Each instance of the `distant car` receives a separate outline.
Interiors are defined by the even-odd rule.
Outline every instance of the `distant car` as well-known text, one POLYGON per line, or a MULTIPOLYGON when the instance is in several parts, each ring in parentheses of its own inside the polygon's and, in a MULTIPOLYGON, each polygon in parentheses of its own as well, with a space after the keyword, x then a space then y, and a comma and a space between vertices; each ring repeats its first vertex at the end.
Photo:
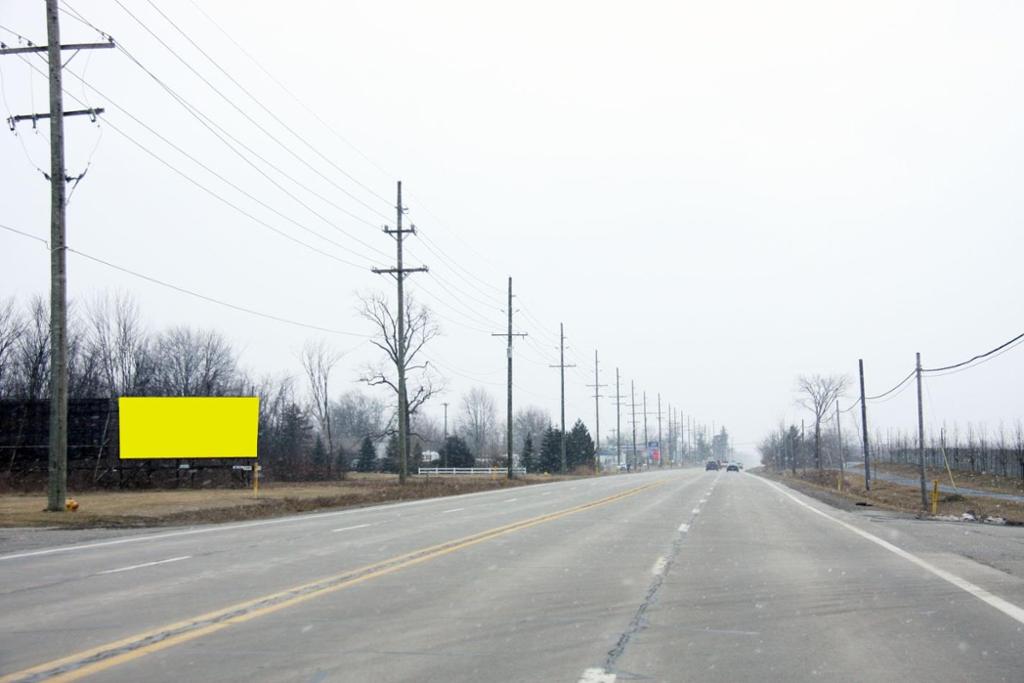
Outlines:
POLYGON ((706 464, 706 471, 719 470, 719 466, 718 462, 714 461, 708 461, 706 464))
POLYGON ((732 471, 739 472, 740 468, 738 464, 734 463, 729 463, 726 469, 727 472, 732 471))

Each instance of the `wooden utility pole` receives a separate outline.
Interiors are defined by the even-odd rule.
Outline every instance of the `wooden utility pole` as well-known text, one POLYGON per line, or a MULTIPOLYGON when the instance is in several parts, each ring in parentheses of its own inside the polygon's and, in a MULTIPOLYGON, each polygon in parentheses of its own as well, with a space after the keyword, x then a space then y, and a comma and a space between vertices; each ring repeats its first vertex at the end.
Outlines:
POLYGON ((449 403, 447 402, 442 403, 443 407, 443 412, 444 416, 443 421, 444 426, 443 429, 443 435, 445 440, 447 440, 448 434, 448 409, 449 403))
POLYGON ((616 366, 616 455, 616 464, 618 468, 622 463, 621 432, 621 402, 622 396, 620 390, 620 369, 616 366))
POLYGON ((493 332, 492 336, 507 336, 507 342, 507 435, 507 477, 510 479, 514 478, 513 463, 513 368, 512 361, 513 337, 526 337, 526 333, 513 333, 513 304, 512 281, 511 275, 508 279, 508 299, 507 332, 503 334, 493 332))
POLYGON ((637 404, 635 400, 635 387, 634 380, 631 380, 631 402, 630 406, 632 413, 632 469, 635 470, 637 463, 636 423, 636 410, 637 404))
POLYGON ((922 509, 928 509, 928 499, 925 466, 924 439, 923 416, 922 383, 922 370, 920 354, 918 351, 916 358, 917 405, 918 409, 918 455, 920 479, 920 484, 922 504, 922 509))
POLYGON ((548 367, 560 368, 561 398, 561 437, 560 441, 561 463, 561 472, 565 473, 567 469, 566 450, 565 404, 565 368, 570 367, 576 367, 574 364, 566 365, 564 359, 565 340, 564 329, 564 324, 560 322, 560 361, 558 365, 552 365, 548 367))
POLYGON ((10 116, 8 123, 12 130, 22 121, 31 121, 34 127, 39 119, 48 119, 50 123, 50 172, 48 178, 51 190, 50 251, 50 401, 49 422, 47 511, 64 511, 67 492, 67 436, 68 390, 66 231, 66 173, 64 153, 64 117, 88 115, 93 121, 103 108, 64 111, 62 80, 62 51, 113 48, 115 42, 61 45, 58 0, 45 0, 48 45, 0 49, 0 55, 47 52, 49 88, 49 112, 10 116))
POLYGON ((864 463, 865 489, 870 492, 870 462, 869 453, 868 430, 866 412, 866 403, 863 360, 859 358, 859 373, 862 434, 862 440, 864 463))
POLYGON ((396 228, 384 227, 383 231, 396 239, 396 267, 387 269, 371 268, 372 272, 379 274, 389 274, 395 277, 397 284, 397 308, 396 321, 397 337, 395 348, 396 356, 395 360, 398 377, 398 420, 399 426, 398 437, 399 459, 399 479, 401 484, 405 483, 407 476, 408 406, 406 382, 406 358, 407 344, 405 322, 404 280, 407 273, 428 272, 426 267, 405 268, 403 261, 403 234, 415 234, 416 230, 415 225, 410 225, 410 229, 403 229, 402 224, 403 215, 406 211, 402 204, 402 182, 397 181, 396 228))
POLYGON ((839 401, 837 397, 835 404, 836 422, 837 437, 839 453, 840 478, 845 486, 845 461, 841 430, 841 413, 839 407, 839 401))
POLYGON ((664 452, 662 440, 662 421, 661 400, 660 391, 657 395, 657 404, 658 408, 657 412, 658 434, 659 463, 659 467, 664 467, 665 454, 664 452))
POLYGON ((594 359, 594 375, 595 381, 593 385, 586 385, 594 388, 595 412, 595 431, 596 441, 594 459, 594 473, 598 473, 598 463, 601 437, 600 426, 600 420, 599 399, 604 396, 599 394, 599 389, 608 386, 600 383, 599 378, 599 371, 598 350, 595 348, 594 359))

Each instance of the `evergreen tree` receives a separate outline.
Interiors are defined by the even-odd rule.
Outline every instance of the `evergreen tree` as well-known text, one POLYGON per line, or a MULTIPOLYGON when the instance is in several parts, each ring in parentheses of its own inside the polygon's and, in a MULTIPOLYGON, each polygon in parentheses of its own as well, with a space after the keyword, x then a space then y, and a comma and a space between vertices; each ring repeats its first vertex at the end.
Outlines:
POLYGON ((398 437, 397 434, 392 434, 387 441, 382 471, 392 473, 398 473, 400 464, 399 459, 398 437))
POLYGON ((475 463, 475 459, 468 446, 462 438, 453 434, 447 438, 439 453, 442 461, 446 467, 473 467, 475 463))
POLYGON ((543 436, 541 447, 540 456, 538 464, 538 470, 547 473, 557 473, 561 472, 561 431, 550 425, 543 436))
POLYGON ((532 435, 528 433, 524 440, 522 452, 520 456, 520 465, 529 473, 537 471, 537 464, 535 459, 532 435))
POLYGON ((349 455, 343 444, 339 444, 335 456, 334 466, 340 477, 338 478, 345 479, 349 466, 349 455))
POLYGON ((417 441, 412 450, 412 454, 408 464, 408 469, 411 474, 417 472, 419 467, 422 467, 423 461, 423 448, 421 442, 417 441))
POLYGON ((567 436, 566 453, 568 471, 572 471, 579 467, 584 467, 589 470, 593 467, 595 451, 595 445, 587 429, 582 420, 578 419, 567 436))
POLYGON ((311 462, 318 476, 322 474, 328 463, 328 454, 321 437, 318 433, 317 435, 310 456, 311 462))
POLYGON ((361 472, 371 472, 377 470, 377 460, 376 449, 370 437, 366 436, 362 441, 356 465, 356 469, 361 472))

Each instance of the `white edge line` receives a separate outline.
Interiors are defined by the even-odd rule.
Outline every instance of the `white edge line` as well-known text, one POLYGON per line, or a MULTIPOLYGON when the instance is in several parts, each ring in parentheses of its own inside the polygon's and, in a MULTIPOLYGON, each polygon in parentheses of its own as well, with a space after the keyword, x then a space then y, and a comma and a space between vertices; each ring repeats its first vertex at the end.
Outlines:
MULTIPOLYGON (((198 528, 189 528, 177 531, 128 537, 90 543, 68 545, 9 554, 0 556, 0 562, 10 560, 41 556, 78 550, 84 550, 140 542, 208 533, 314 520, 364 512, 372 512, 410 506, 417 506, 459 499, 499 494, 507 494, 508 490, 497 489, 492 490, 394 503, 390 503, 319 513, 307 513, 271 519, 222 525, 215 524, 198 528)), ((547 482, 529 485, 539 487, 560 485, 566 482, 547 482)), ((548 495, 553 492, 549 491, 540 495, 548 495)))
POLYGON ((175 562, 190 559, 192 555, 186 555, 163 560, 150 562, 102 571, 97 573, 101 575, 117 573, 175 562))
POLYGON ((756 478, 774 488, 801 506, 820 516, 832 521, 860 536, 931 573, 970 594, 1020 623, 1024 624, 1024 609, 952 573, 935 566, 911 553, 853 525, 836 518, 801 500, 781 487, 761 477, 756 478))

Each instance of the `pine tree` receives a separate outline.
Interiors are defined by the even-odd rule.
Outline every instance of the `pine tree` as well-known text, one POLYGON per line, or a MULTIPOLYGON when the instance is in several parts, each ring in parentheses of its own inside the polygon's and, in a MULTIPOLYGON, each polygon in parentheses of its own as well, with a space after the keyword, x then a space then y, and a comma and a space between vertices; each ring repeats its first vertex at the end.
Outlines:
POLYGON ((523 449, 520 458, 520 465, 529 473, 535 472, 537 469, 537 464, 535 460, 532 434, 527 434, 524 440, 523 449))
POLYGON ((567 468, 571 471, 579 467, 592 468, 594 460, 595 446, 588 430, 582 420, 578 419, 567 436, 566 450, 567 454, 567 468))
POLYGON ((561 471, 561 431, 551 426, 546 430, 542 441, 540 455, 538 466, 538 470, 548 473, 556 473, 561 471))
POLYGON ((370 437, 366 435, 361 444, 359 454, 356 465, 357 470, 361 472, 371 472, 377 470, 377 460, 376 449, 370 437))
POLYGON ((392 434, 387 441, 382 471, 392 473, 398 473, 399 469, 399 457, 398 438, 397 434, 392 434))
POLYGON ((328 455, 321 436, 317 434, 310 456, 311 462, 315 470, 315 476, 321 476, 328 463, 328 455))
POLYGON ((473 467, 475 463, 475 459, 468 446, 464 440, 458 436, 452 435, 447 438, 440 451, 442 462, 447 463, 445 466, 450 467, 473 467))

